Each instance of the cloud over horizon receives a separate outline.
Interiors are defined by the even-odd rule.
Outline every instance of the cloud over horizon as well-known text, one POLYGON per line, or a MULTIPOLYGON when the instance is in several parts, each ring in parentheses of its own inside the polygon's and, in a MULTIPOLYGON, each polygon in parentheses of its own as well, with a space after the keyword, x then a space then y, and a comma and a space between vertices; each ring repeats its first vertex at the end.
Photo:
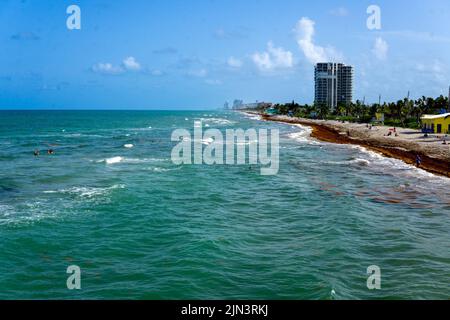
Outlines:
POLYGON ((116 66, 111 63, 107 62, 108 63, 101 62, 96 64, 92 66, 91 70, 96 73, 108 75, 117 75, 122 74, 128 71, 132 71, 136 72, 142 70, 141 64, 134 57, 130 56, 123 60, 121 65, 116 66))
POLYGON ((373 53, 378 60, 382 60, 383 61, 387 59, 387 56, 389 48, 388 44, 383 38, 379 37, 378 36, 375 40, 374 46, 372 50, 373 53))
POLYGON ((306 58, 311 64, 315 64, 321 62, 335 61, 341 59, 342 61, 342 54, 338 53, 334 48, 330 47, 325 48, 314 43, 315 25, 314 21, 306 17, 302 17, 297 23, 294 29, 298 46, 303 53, 306 58))
POLYGON ((261 52, 262 53, 256 52, 251 56, 252 60, 256 66, 260 71, 272 71, 278 69, 287 69, 293 67, 294 64, 293 59, 293 55, 290 51, 286 50, 281 47, 275 47, 270 40, 267 45, 267 51, 261 52))

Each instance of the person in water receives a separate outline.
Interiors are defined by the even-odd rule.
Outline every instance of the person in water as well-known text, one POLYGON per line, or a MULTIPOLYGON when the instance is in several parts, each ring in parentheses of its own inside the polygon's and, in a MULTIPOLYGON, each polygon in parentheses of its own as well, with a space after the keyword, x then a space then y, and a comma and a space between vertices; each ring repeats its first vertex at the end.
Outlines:
POLYGON ((416 166, 419 167, 420 167, 420 166, 422 162, 422 160, 419 154, 418 156, 417 154, 416 158, 415 163, 416 161, 416 166))
POLYGON ((49 149, 47 153, 50 155, 53 155, 54 154, 54 150, 53 149, 49 149))
POLYGON ((36 156, 36 157, 40 155, 40 154, 39 150, 35 150, 34 152, 34 156, 36 156))

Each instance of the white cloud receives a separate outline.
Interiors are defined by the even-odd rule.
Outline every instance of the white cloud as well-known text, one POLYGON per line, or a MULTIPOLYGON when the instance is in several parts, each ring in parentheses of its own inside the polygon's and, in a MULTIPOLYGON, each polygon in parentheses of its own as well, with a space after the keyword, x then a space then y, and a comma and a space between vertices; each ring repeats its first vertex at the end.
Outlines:
POLYGON ((125 71, 119 66, 115 66, 110 63, 96 63, 92 68, 93 71, 97 73, 112 75, 115 75, 123 73, 125 71))
POLYGON ((136 71, 134 72, 142 71, 142 66, 134 57, 130 56, 124 59, 120 65, 114 65, 111 63, 103 63, 103 62, 95 64, 92 68, 92 72, 108 75, 116 75, 123 74, 127 72, 136 71))
POLYGON ((330 47, 325 48, 314 44, 315 22, 307 17, 302 17, 297 23, 294 29, 296 35, 296 39, 299 46, 301 50, 307 59, 310 63, 315 64, 321 62, 326 62, 331 61, 342 60, 342 55, 335 50, 334 48, 330 47))
POLYGON ((123 61, 123 65, 126 70, 133 71, 137 71, 141 70, 141 66, 136 60, 134 57, 131 56, 126 58, 123 61))
POLYGON ((389 48, 388 43, 380 37, 376 38, 373 50, 372 50, 376 58, 380 60, 386 60, 389 48))
POLYGON ((230 57, 227 62, 228 66, 229 66, 233 68, 239 68, 243 66, 243 62, 239 59, 232 57, 230 57))
POLYGON ((273 42, 268 43, 267 51, 260 53, 254 53, 251 58, 257 67, 262 71, 271 71, 277 69, 284 69, 293 67, 294 64, 293 59, 293 54, 289 51, 285 50, 280 47, 274 47, 273 42))

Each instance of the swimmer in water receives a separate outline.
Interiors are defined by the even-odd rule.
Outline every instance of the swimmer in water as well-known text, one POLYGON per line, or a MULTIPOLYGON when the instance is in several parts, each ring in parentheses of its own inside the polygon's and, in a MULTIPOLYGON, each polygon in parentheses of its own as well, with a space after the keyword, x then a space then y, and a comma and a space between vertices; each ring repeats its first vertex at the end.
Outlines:
POLYGON ((34 152, 34 156, 36 156, 36 157, 40 155, 40 154, 39 150, 35 150, 34 152))
POLYGON ((53 149, 49 149, 47 153, 50 155, 53 155, 54 154, 54 150, 53 149))

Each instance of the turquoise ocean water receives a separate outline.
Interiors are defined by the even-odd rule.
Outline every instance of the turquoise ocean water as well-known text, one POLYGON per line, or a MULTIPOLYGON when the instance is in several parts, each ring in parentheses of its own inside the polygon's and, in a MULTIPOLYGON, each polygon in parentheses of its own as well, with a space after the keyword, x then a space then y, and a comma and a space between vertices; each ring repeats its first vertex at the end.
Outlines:
POLYGON ((0 299, 102 299, 380 299, 449 299, 450 293, 450 181, 358 147, 317 142, 310 138, 308 128, 264 122, 237 113, 209 111, 193 112, 143 111, 1 111, 0 120, 0 299), (201 120, 211 128, 278 128, 281 134, 280 170, 277 176, 261 176, 258 166, 176 166, 170 160, 172 131, 177 128, 193 129, 194 120, 201 120), (66 267, 77 264, 82 270, 81 291, 71 291, 66 288, 66 267), (372 291, 366 289, 367 267, 372 265, 381 267, 382 290, 372 291), (49 147, 56 151, 51 157, 44 152, 49 147), (40 157, 32 156, 35 149, 41 149, 40 157))

